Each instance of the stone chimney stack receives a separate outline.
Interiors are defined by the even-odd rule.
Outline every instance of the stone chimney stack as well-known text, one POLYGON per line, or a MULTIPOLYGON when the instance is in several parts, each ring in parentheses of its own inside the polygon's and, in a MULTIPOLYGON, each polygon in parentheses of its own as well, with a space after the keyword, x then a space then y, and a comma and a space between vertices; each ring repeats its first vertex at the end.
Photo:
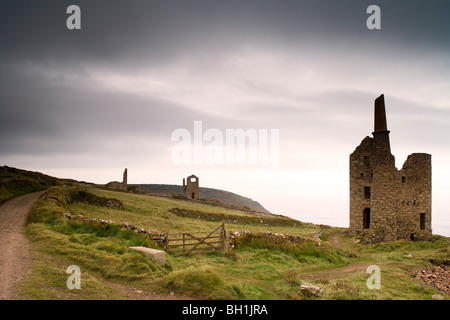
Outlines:
POLYGON ((389 134, 389 130, 387 130, 386 111, 384 97, 383 93, 375 100, 374 113, 374 130, 373 135, 374 139, 373 141, 374 145, 373 150, 373 165, 382 165, 395 166, 395 157, 391 154, 389 134))
POLYGON ((387 127, 386 114, 384 96, 382 93, 375 101, 374 118, 374 132, 387 131, 387 127))
POLYGON ((123 175, 123 182, 122 182, 126 187, 127 185, 127 168, 125 168, 123 175))

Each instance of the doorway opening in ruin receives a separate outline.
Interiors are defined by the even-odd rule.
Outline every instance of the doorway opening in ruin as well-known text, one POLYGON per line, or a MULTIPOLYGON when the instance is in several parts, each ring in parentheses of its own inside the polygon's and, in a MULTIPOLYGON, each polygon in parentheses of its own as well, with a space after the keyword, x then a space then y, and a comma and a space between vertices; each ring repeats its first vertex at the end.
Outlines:
POLYGON ((415 236, 413 232, 412 232, 410 236, 410 240, 413 241, 415 240, 415 236))
POLYGON ((363 212, 363 229, 370 229, 370 208, 365 208, 363 212))
POLYGON ((195 193, 193 192, 191 196, 192 199, 195 199, 195 193))

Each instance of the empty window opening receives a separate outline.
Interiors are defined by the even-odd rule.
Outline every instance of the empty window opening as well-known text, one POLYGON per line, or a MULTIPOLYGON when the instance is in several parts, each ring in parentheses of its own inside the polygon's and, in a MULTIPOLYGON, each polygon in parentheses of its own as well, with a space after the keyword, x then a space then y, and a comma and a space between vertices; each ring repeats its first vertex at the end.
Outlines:
POLYGON ((196 178, 190 178, 190 182, 196 182, 196 178))
POLYGON ((406 179, 406 177, 404 176, 402 176, 402 183, 405 183, 406 179))
POLYGON ((364 177, 364 173, 361 173, 361 177, 364 177))
POLYGON ((364 189, 364 198, 366 199, 370 199, 371 197, 371 190, 369 186, 365 186, 364 189))
POLYGON ((364 156, 364 161, 363 166, 364 164, 364 169, 369 169, 370 167, 370 156, 364 156))
POLYGON ((425 213, 420 213, 420 230, 425 230, 425 213))
POLYGON ((370 208, 365 208, 363 212, 363 229, 370 229, 370 208))

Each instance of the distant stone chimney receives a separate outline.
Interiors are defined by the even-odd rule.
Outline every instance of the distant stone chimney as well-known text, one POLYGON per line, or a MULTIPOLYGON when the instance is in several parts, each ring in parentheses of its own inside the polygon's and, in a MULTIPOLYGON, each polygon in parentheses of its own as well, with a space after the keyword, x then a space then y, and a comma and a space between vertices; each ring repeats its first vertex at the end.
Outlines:
POLYGON ((126 188, 127 184, 127 168, 125 168, 123 175, 123 182, 122 182, 125 186, 126 188))

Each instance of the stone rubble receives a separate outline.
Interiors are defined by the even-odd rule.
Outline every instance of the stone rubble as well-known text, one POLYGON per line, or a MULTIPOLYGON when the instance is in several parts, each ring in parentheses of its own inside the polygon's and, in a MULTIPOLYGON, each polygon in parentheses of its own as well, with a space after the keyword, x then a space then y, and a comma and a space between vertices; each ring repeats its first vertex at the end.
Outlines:
POLYGON ((444 264, 416 270, 413 273, 416 279, 422 281, 429 286, 446 294, 450 296, 450 264, 444 264))

